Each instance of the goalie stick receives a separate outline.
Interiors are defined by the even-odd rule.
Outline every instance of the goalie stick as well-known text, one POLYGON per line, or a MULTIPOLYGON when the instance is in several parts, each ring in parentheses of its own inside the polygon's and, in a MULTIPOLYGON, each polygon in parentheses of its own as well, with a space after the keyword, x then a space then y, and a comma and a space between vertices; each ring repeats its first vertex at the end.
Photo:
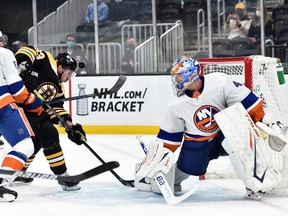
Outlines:
POLYGON ((32 178, 36 178, 52 180, 56 180, 70 182, 77 182, 85 180, 92 177, 113 169, 119 167, 119 163, 116 161, 110 161, 87 171, 77 175, 65 176, 56 175, 52 174, 41 173, 33 172, 20 171, 10 170, 0 169, 0 173, 6 175, 12 175, 18 177, 32 178))
POLYGON ((104 92, 100 93, 96 93, 84 95, 75 96, 67 98, 57 99, 50 101, 43 101, 43 104, 52 104, 57 103, 74 100, 82 99, 92 97, 101 96, 115 93, 123 86, 126 81, 127 77, 123 75, 120 75, 118 79, 112 88, 104 92))
MULTIPOLYGON (((51 104, 45 104, 56 116, 64 127, 70 131, 70 132, 74 132, 72 128, 50 105, 51 104)), ((125 186, 129 186, 134 187, 134 180, 125 180, 118 175, 115 171, 111 170, 110 171, 118 180, 119 181, 125 186)), ((84 145, 101 163, 105 164, 106 162, 93 150, 83 138, 82 141, 84 145)), ((45 100, 35 89, 34 92, 37 96, 38 97, 43 101, 45 101, 45 100)))
MULTIPOLYGON (((175 196, 164 175, 162 172, 158 172, 155 176, 154 178, 167 204, 171 205, 175 205, 183 201, 193 194, 199 188, 201 181, 191 189, 191 190, 184 194, 180 196, 175 196)), ((141 135, 137 135, 136 137, 146 155, 147 153, 147 149, 144 142, 143 141, 141 135)))

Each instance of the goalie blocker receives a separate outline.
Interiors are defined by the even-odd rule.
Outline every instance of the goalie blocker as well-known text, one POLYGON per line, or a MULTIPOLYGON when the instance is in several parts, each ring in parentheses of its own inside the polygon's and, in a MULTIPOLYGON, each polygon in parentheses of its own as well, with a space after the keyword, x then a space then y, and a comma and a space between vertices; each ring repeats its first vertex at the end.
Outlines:
POLYGON ((222 143, 223 147, 229 155, 231 163, 238 177, 243 181, 246 188, 251 190, 254 192, 265 192, 269 190, 281 180, 281 174, 276 168, 271 165, 270 160, 270 155, 268 150, 269 146, 266 140, 263 139, 260 132, 247 112, 241 103, 236 103, 236 104, 214 115, 216 121, 224 135, 225 139, 222 143))

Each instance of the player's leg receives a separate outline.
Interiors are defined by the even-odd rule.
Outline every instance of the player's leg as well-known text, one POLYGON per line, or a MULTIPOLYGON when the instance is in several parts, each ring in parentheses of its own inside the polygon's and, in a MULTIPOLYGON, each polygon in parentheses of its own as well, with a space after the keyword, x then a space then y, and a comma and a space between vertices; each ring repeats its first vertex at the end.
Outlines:
POLYGON ((216 159, 220 156, 228 155, 221 145, 221 143, 224 138, 223 134, 220 131, 216 137, 207 141, 196 142, 188 141, 184 141, 182 145, 181 151, 177 163, 177 167, 175 173, 175 184, 180 184, 184 180, 190 176, 188 175, 200 176, 206 173, 208 165, 211 160, 216 159))
MULTIPOLYGON (((26 171, 29 167, 42 147, 40 143, 39 135, 41 128, 41 122, 44 121, 47 116, 46 113, 42 112, 41 116, 36 116, 35 114, 27 112, 25 112, 27 118, 32 128, 35 135, 32 139, 34 146, 34 151, 32 155, 28 158, 22 170, 22 171, 26 171)), ((32 178, 20 177, 16 177, 13 182, 12 185, 27 185, 32 183, 34 179, 32 178)))
POLYGON ((177 161, 177 165, 175 171, 175 180, 174 184, 175 184, 174 188, 181 188, 181 183, 185 180, 191 175, 200 176, 205 174, 210 161, 210 160, 218 158, 224 151, 220 144, 223 137, 221 133, 216 137, 208 141, 195 142, 189 141, 184 141, 177 161))
MULTIPOLYGON (((57 130, 51 122, 47 120, 47 121, 42 122, 41 126, 41 130, 39 134, 41 146, 42 146, 44 154, 50 166, 50 168, 54 174, 59 175, 69 175, 67 171, 67 169, 64 156, 62 149, 60 145, 59 136, 59 134, 57 130)), ((63 190, 68 191, 72 191, 81 189, 79 185, 79 182, 69 182, 61 181, 57 182, 61 185, 63 190)))
MULTIPOLYGON (((2 162, 1 168, 6 169, 21 170, 23 167, 28 157, 32 154, 34 150, 33 143, 31 137, 34 134, 22 109, 20 109, 14 104, 12 104, 0 109, 0 116, 1 128, 0 132, 13 149, 5 156, 2 162)), ((15 176, 7 175, 0 175, 0 201, 14 201, 17 197, 17 192, 11 190, 6 188, 5 186, 11 183, 15 178, 15 176)))

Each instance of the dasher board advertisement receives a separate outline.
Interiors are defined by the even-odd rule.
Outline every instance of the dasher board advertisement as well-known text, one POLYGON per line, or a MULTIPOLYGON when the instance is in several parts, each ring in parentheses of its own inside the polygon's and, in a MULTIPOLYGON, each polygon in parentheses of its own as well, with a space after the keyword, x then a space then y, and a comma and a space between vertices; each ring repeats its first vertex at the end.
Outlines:
MULTIPOLYGON (((149 125, 151 126, 160 124, 161 120, 166 112, 166 109, 169 98, 173 93, 173 89, 171 83, 171 76, 127 76, 127 80, 118 92, 110 95, 99 96, 77 100, 69 102, 69 109, 74 122, 80 122, 85 125, 149 125)), ((94 76, 92 77, 76 77, 71 80, 66 92, 66 97, 96 93, 102 93, 110 89, 114 85, 117 80, 118 76, 94 76)))

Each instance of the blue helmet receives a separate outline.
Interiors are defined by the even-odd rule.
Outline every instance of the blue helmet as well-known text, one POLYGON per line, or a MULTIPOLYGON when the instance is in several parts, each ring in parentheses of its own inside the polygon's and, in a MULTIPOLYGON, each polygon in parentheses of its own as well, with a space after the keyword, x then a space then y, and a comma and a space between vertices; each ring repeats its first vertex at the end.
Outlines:
POLYGON ((172 67, 171 72, 172 77, 172 81, 175 86, 177 91, 177 95, 179 96, 183 94, 189 84, 193 82, 199 78, 200 70, 200 64, 194 59, 188 56, 183 56, 175 62, 172 67))

